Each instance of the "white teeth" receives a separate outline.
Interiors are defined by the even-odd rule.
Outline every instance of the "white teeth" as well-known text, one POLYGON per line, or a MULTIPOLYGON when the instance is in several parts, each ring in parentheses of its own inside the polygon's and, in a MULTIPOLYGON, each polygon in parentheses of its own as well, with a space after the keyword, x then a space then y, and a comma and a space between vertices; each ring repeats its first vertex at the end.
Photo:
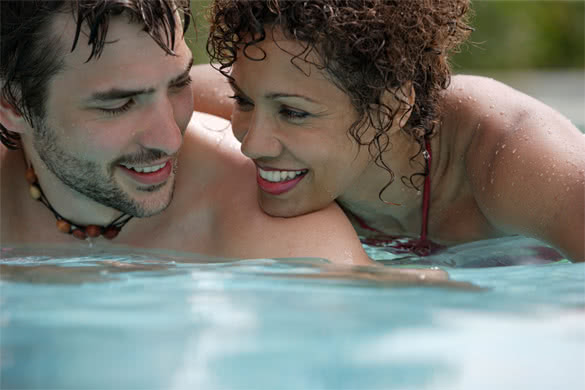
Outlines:
POLYGON ((137 172, 142 173, 151 173, 159 170, 163 168, 166 164, 167 163, 162 163, 164 164, 155 165, 147 167, 135 167, 130 165, 122 164, 121 165, 129 169, 131 169, 137 172))
POLYGON ((304 170, 292 171, 265 171, 258 167, 259 174, 263 179, 272 182, 278 182, 290 180, 302 174, 304 170))

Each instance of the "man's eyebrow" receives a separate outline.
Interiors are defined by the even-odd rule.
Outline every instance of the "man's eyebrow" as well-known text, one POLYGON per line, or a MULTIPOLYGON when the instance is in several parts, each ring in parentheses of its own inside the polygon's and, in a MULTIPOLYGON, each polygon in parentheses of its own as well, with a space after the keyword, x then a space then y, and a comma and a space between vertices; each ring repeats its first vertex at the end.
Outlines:
POLYGON ((192 56, 184 72, 178 76, 172 79, 169 83, 169 85, 173 85, 178 83, 183 80, 189 77, 189 74, 191 69, 193 65, 194 60, 192 56))
POLYGON ((101 101, 118 100, 125 99, 140 95, 152 93, 156 90, 153 88, 142 89, 136 90, 129 90, 114 88, 106 91, 93 93, 87 101, 101 101))
MULTIPOLYGON (((110 89, 106 91, 102 91, 93 93, 87 101, 101 101, 118 100, 125 99, 140 95, 146 94, 150 94, 155 92, 155 88, 151 87, 149 88, 140 89, 134 90, 130 90, 115 88, 110 89)), ((193 65, 193 57, 191 57, 185 71, 178 76, 172 79, 169 83, 169 85, 173 85, 186 78, 189 76, 189 72, 193 65)))

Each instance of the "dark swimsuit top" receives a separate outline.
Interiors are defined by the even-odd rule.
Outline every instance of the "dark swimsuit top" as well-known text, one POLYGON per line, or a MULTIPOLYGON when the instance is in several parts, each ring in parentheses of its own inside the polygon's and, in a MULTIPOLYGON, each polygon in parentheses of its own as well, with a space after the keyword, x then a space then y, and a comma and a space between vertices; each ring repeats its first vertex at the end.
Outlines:
POLYGON ((427 231, 430 202, 430 173, 432 157, 430 142, 425 140, 425 150, 426 170, 423 190, 422 219, 421 233, 419 238, 412 238, 389 235, 369 226, 359 217, 345 209, 345 212, 351 216, 362 228, 378 233, 375 237, 361 238, 361 242, 365 244, 380 247, 388 248, 391 253, 396 254, 412 253, 419 256, 427 256, 435 253, 445 248, 444 246, 435 243, 427 239, 427 231))

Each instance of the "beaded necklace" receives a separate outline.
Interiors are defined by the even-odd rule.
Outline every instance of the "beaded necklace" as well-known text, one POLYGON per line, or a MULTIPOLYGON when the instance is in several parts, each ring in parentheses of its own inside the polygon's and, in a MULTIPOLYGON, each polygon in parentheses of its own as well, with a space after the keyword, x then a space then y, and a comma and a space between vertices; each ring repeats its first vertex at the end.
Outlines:
POLYGON ((83 240, 89 237, 95 238, 101 235, 107 239, 113 239, 118 235, 124 225, 134 217, 125 213, 121 215, 109 224, 105 226, 93 225, 84 226, 73 223, 59 214, 51 205, 48 201, 39 184, 38 179, 32 166, 28 166, 25 175, 26 179, 29 184, 29 192, 32 198, 40 202, 52 212, 56 219, 56 227, 60 232, 73 235, 77 239, 83 240))

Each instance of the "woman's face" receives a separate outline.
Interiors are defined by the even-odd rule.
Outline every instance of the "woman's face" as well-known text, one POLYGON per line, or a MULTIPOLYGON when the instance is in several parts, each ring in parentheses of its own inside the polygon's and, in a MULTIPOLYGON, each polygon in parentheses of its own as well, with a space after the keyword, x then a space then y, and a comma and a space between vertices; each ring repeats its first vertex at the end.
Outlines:
MULTIPOLYGON (((240 140, 242 152, 256 163, 260 205, 267 214, 286 217, 308 213, 325 207, 351 187, 367 167, 371 159, 366 146, 360 148, 347 131, 358 116, 348 96, 327 79, 316 67, 299 58, 291 62, 294 54, 302 51, 303 47, 296 42, 284 39, 281 34, 268 34, 266 39, 255 47, 248 48, 245 53, 252 58, 263 58, 262 49, 266 55, 262 61, 249 60, 240 50, 232 71, 235 106, 232 116, 232 125, 235 136, 240 140)), ((319 63, 318 56, 314 53, 308 56, 309 61, 319 63)))

